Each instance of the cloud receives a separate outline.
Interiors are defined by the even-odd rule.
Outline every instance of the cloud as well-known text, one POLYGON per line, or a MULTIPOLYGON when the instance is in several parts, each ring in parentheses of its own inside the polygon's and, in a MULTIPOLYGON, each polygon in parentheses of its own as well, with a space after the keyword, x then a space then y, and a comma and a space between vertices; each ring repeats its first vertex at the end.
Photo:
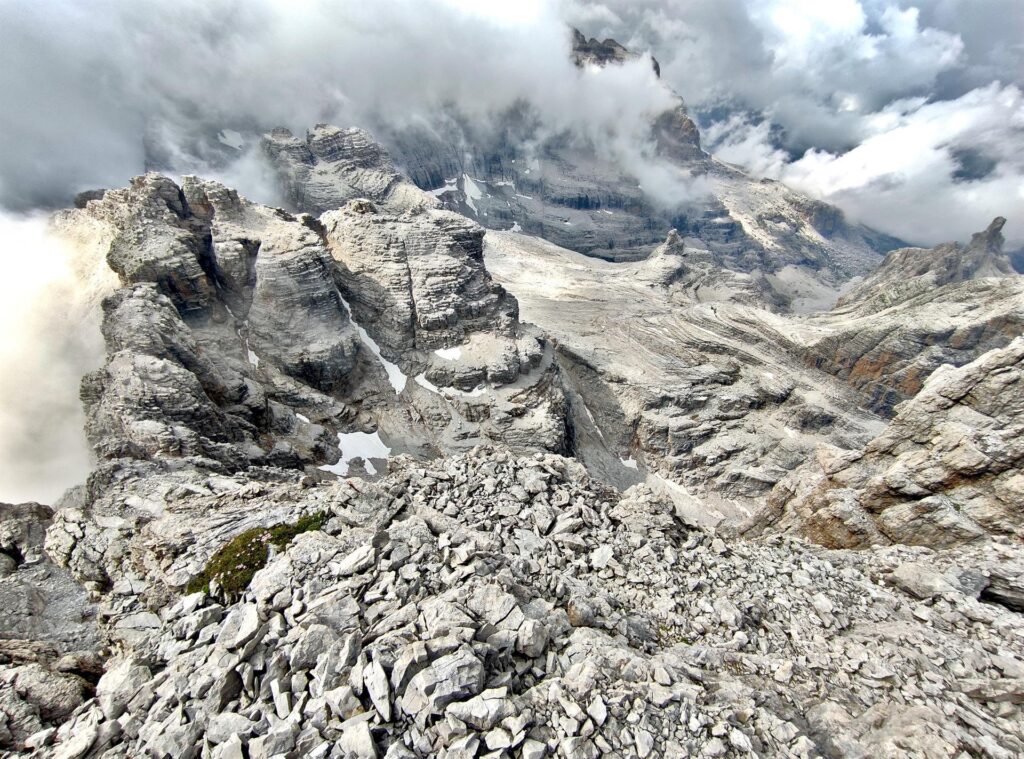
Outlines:
MULTIPOLYGON (((1023 23, 1013 0, 835 0, 826 4, 813 0, 529 0, 519 3, 448 0, 319 1, 249 0, 157 2, 7 0, 0 8, 0 99, 18 105, 0 110, 0 129, 9 147, 0 152, 0 205, 17 209, 66 204, 78 189, 120 185, 145 168, 220 177, 256 200, 281 201, 258 152, 223 146, 216 136, 224 128, 251 134, 283 124, 298 132, 319 121, 390 129, 472 123, 477 133, 501 135, 511 113, 526 114, 536 140, 559 132, 595 145, 661 197, 686 201, 703 188, 658 164, 648 144, 647 119, 673 103, 642 61, 611 69, 577 69, 568 58, 567 22, 658 56, 664 80, 687 99, 705 130, 705 145, 756 173, 788 180, 815 196, 832 200, 867 224, 921 242, 967 235, 993 215, 1015 209, 995 206, 1001 183, 1012 183, 1018 164, 1011 152, 1020 144, 1014 118, 1005 129, 979 127, 917 145, 897 171, 886 148, 929 122, 933 104, 950 116, 962 107, 976 125, 982 121, 979 99, 999 77, 1002 89, 1024 85, 1023 23), (841 186, 833 173, 842 170, 851 179, 841 186), (961 212, 945 213, 952 202, 961 212)), ((992 113, 1013 114, 1001 101, 988 104, 992 113)))
POLYGON ((864 121, 868 136, 855 148, 840 155, 814 149, 782 169, 778 178, 798 189, 839 204, 854 216, 907 239, 933 244, 950 239, 967 239, 964 231, 981 229, 997 214, 1012 220, 1006 234, 1011 243, 1024 240, 1024 96, 1017 86, 994 83, 950 101, 928 102, 922 99, 894 102, 864 121), (964 165, 964 156, 971 156, 985 169, 979 173, 964 165))
POLYGON ((627 39, 634 48, 651 50, 659 58, 664 79, 684 96, 703 127, 704 144, 720 158, 746 167, 756 174, 780 179, 813 196, 834 202, 859 221, 912 241, 931 244, 950 239, 966 239, 998 214, 1010 217, 1007 233, 1012 245, 1024 242, 1024 216, 1019 193, 1024 181, 1021 159, 1024 134, 1018 98, 1024 85, 1024 21, 1018 0, 833 0, 613 0, 597 3, 565 1, 565 15, 597 35, 627 39))
POLYGON ((950 101, 930 102, 923 98, 895 101, 876 113, 864 116, 859 127, 866 135, 859 145, 842 153, 811 149, 796 161, 773 144, 769 122, 755 123, 737 114, 706 131, 719 158, 748 167, 752 172, 779 180, 800 191, 839 205, 853 218, 903 238, 925 244, 968 239, 970 233, 984 227, 997 214, 1012 220, 1006 234, 1012 246, 1024 239, 1024 95, 1018 86, 994 83, 950 101))
POLYGON ((49 234, 47 218, 39 214, 24 216, 0 213, 0 323, 5 334, 0 346, 0 440, 0 500, 14 502, 29 500, 52 502, 68 487, 83 482, 92 465, 83 430, 84 416, 77 396, 80 375, 102 365, 103 347, 96 301, 113 275, 97 271, 96 263, 70 243, 49 234))
POLYGON ((0 100, 18 105, 0 110, 0 129, 10 147, 0 153, 0 205, 21 209, 50 204, 66 204, 77 190, 122 184, 147 167, 173 172, 227 173, 238 153, 216 140, 224 127, 250 134, 283 125, 300 132, 320 121, 367 126, 436 122, 444 108, 480 123, 497 122, 510 107, 529 108, 546 133, 568 131, 622 161, 644 161, 649 117, 671 105, 671 98, 642 61, 611 70, 579 69, 570 62, 568 30, 555 3, 532 0, 516 4, 459 0, 314 1, 298 3, 281 0, 185 0, 171 5, 157 0, 98 0, 85 4, 71 0, 10 0, 0 6, 0 100))

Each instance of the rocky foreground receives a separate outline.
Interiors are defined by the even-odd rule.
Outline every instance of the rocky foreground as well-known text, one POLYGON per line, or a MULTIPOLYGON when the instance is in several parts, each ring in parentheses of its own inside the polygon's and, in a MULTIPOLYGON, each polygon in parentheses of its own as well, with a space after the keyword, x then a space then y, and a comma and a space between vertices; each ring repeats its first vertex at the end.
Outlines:
MULTIPOLYGON (((903 546, 864 552, 832 551, 783 536, 750 542, 724 539, 678 518, 673 507, 641 485, 621 495, 592 481, 578 463, 552 454, 518 457, 496 449, 480 449, 434 464, 397 461, 391 474, 376 483, 342 482, 308 489, 291 514, 324 512, 323 528, 301 534, 268 561, 240 596, 226 599, 215 583, 136 620, 130 641, 120 641, 95 687, 59 664, 12 659, 3 673, 4 740, 41 756, 267 757, 680 756, 1015 756, 1024 750, 1024 597, 1020 594, 1024 550, 995 540, 955 553, 903 546)), ((220 509, 260 502, 250 483, 221 484, 220 509)), ((136 578, 115 582, 107 611, 154 590, 136 578)))

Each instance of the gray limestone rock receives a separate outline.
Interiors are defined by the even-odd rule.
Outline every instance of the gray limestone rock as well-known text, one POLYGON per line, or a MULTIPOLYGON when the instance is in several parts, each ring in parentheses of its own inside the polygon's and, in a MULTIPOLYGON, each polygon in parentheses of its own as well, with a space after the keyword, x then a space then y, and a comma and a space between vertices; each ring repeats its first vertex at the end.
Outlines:
POLYGON ((766 508, 747 523, 746 530, 799 531, 814 540, 834 547, 862 547, 893 542, 942 547, 980 540, 989 535, 1017 535, 1022 528, 1019 504, 1024 482, 1020 474, 1024 451, 1020 441, 1024 412, 1021 389, 1024 376, 1024 338, 1017 338, 1005 348, 991 351, 962 368, 944 367, 934 373, 917 396, 903 404, 886 430, 859 451, 820 450, 816 458, 788 476, 772 492, 766 508))
POLYGON ((419 672, 412 678, 402 695, 401 706, 406 713, 422 721, 431 716, 442 713, 448 704, 474 696, 482 690, 485 682, 485 671, 479 659, 470 650, 460 649, 455 652, 441 657, 419 672))
POLYGON ((967 246, 949 242, 933 249, 905 248, 891 252, 879 268, 855 288, 842 296, 834 311, 813 318, 825 330, 803 349, 807 362, 848 382, 865 396, 865 406, 891 417, 897 404, 917 394, 930 374, 943 364, 965 365, 990 350, 1004 347, 1024 330, 1024 277, 1014 272, 1002 247, 1001 231, 1006 219, 996 218, 986 231, 976 234, 967 246))
POLYGON ((124 659, 108 669, 100 679, 96 687, 96 698, 103 715, 109 720, 116 719, 122 715, 139 692, 151 680, 151 674, 148 668, 132 659, 124 659))

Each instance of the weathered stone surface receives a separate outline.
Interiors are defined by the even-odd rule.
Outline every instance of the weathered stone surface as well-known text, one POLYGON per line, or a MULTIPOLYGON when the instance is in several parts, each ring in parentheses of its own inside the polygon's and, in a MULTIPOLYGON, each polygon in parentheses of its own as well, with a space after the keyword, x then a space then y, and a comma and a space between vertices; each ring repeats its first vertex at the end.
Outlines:
POLYGON ((302 139, 296 137, 287 129, 279 128, 263 137, 261 145, 278 172, 290 201, 296 209, 318 215, 326 211, 337 209, 356 198, 366 198, 396 213, 419 208, 434 208, 440 205, 435 198, 419 189, 395 170, 386 151, 363 130, 355 128, 345 129, 320 123, 302 139))
POLYGON ((99 647, 100 633, 96 624, 97 606, 66 570, 55 565, 44 551, 46 530, 52 521, 54 510, 40 504, 29 503, 16 505, 0 503, 0 606, 5 611, 0 617, 0 658, 7 640, 26 640, 46 644, 47 655, 34 656, 33 660, 46 664, 63 654, 75 651, 93 650, 99 647))
POLYGON ((407 714, 422 720, 442 712, 448 704, 473 696, 480 692, 485 682, 485 673, 481 662, 473 653, 465 649, 460 649, 433 662, 412 678, 401 699, 402 707, 407 714))
POLYGON ((860 396, 803 365, 790 337, 800 327, 768 310, 767 290, 751 276, 722 270, 705 250, 673 233, 647 261, 634 264, 611 264, 587 258, 523 234, 488 233, 486 262, 492 273, 519 301, 523 320, 539 325, 557 344, 557 357, 567 391, 574 454, 591 470, 622 489, 642 483, 670 495, 691 518, 706 525, 739 516, 744 508, 755 509, 772 486, 826 442, 853 448, 882 430, 882 421, 859 408, 860 396))
POLYGON ((1024 526, 1019 506, 1022 490, 1021 466, 1024 461, 1024 392, 1024 338, 1018 337, 1004 349, 993 350, 962 368, 944 367, 934 372, 918 395, 900 406, 889 428, 859 451, 821 450, 813 461, 796 470, 776 486, 765 509, 747 524, 746 531, 797 531, 821 543, 836 547, 857 547, 893 543, 943 547, 979 540, 989 535, 1019 535, 1024 526))
MULTIPOLYGON (((403 459, 379 482, 328 483, 304 489, 305 500, 320 498, 335 513, 363 513, 393 497, 404 504, 370 527, 340 521, 323 531, 301 534, 263 571, 275 580, 251 589, 226 607, 201 593, 185 596, 162 611, 154 639, 141 640, 153 669, 126 662, 104 675, 98 702, 86 702, 46 740, 45 752, 84 752, 103 741, 118 756, 177 753, 268 759, 293 752, 328 757, 333 743, 352 756, 462 756, 503 751, 522 756, 683 755, 941 755, 951 747, 981 745, 1012 754, 1023 746, 1024 635, 1020 615, 1003 605, 1024 562, 1020 546, 989 541, 939 550, 900 546, 858 552, 831 550, 782 535, 744 542, 690 525, 664 497, 616 492, 591 479, 577 462, 554 455, 516 457, 497 447, 424 463, 403 459), (338 574, 331 566, 364 548, 358 574, 338 574), (600 546, 611 547, 609 559, 595 567, 591 557, 600 546), (210 621, 183 639, 187 619, 210 621), (820 682, 842 683, 822 700, 820 682), (197 714, 192 722, 174 722, 175 714, 197 714), (118 693, 114 710, 102 706, 118 693)), ((28 702, 11 699, 0 675, 0 709, 24 739, 42 726, 28 702)), ((225 491, 219 509, 234 499, 253 508, 246 491, 225 491)))
POLYGON ((1024 277, 1014 272, 1003 250, 1001 230, 1006 219, 997 218, 986 231, 976 234, 966 247, 951 242, 932 249, 906 248, 891 252, 876 272, 840 299, 834 311, 814 317, 812 323, 823 329, 820 337, 812 337, 803 351, 807 362, 848 382, 865 396, 865 406, 891 417, 897 404, 917 394, 930 374, 943 364, 964 365, 990 350, 1003 347, 1024 331, 1024 277))
POLYGON ((150 670, 145 666, 131 659, 125 659, 107 670, 96 686, 96 698, 103 715, 109 720, 117 719, 124 713, 130 703, 151 678, 150 670))

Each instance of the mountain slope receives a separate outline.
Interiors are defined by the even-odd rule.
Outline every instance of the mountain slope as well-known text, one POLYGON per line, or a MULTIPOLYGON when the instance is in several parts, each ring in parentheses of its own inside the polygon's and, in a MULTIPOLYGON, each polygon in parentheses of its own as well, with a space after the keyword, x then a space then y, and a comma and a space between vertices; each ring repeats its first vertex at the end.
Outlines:
MULTIPOLYGON (((447 205, 492 229, 521 230, 578 252, 615 260, 643 258, 673 228, 696 238, 724 264, 737 270, 774 272, 788 265, 804 266, 832 283, 873 270, 880 253, 898 246, 900 241, 846 221, 838 209, 801 196, 774 182, 760 181, 707 155, 700 147, 700 134, 678 94, 669 93, 676 106, 653 118, 647 149, 659 186, 643 188, 632 167, 567 134, 545 140, 536 134, 528 114, 514 111, 504 117, 504 133, 495 137, 453 114, 440 128, 393 131, 383 125, 377 136, 389 148, 400 168, 420 186, 436 194, 447 205), (684 198, 672 198, 668 187, 689 187, 684 198)), ((597 69, 639 59, 613 40, 588 40, 574 29, 572 55, 580 69, 597 69)))
POLYGON ((365 152, 359 132, 317 131, 349 142, 332 163, 354 169, 295 176, 341 206, 315 217, 259 206, 216 182, 146 175, 60 215, 57 222, 118 273, 119 286, 104 301, 105 366, 81 386, 98 463, 86 486, 69 491, 56 508, 0 508, 0 597, 84 610, 59 622, 0 620, 0 747, 35 757, 521 757, 825 755, 1012 755, 1022 750, 1024 554, 1019 544, 1020 398, 1022 338, 960 369, 940 369, 890 425, 861 407, 858 392, 804 361, 804 342, 821 334, 812 319, 779 314, 779 296, 761 276, 721 267, 719 254, 673 232, 643 262, 608 263, 517 232, 491 232, 435 204, 365 152), (874 531, 892 540, 930 545, 834 551, 777 533, 794 532, 831 545, 869 545, 874 531), (734 529, 752 511, 746 539, 734 529))
POLYGON ((749 529, 798 531, 832 547, 862 547, 890 543, 947 546, 981 540, 992 534, 1020 537, 1024 528, 1020 505, 1024 492, 1022 432, 1024 428, 1024 337, 1018 337, 1005 348, 990 351, 964 367, 945 366, 933 373, 917 396, 901 405, 893 421, 883 433, 859 450, 821 449, 816 458, 792 473, 772 491, 767 509, 756 518, 749 529))
POLYGON ((929 375, 943 364, 964 365, 990 350, 1005 346, 1024 331, 1024 277, 1014 272, 1002 248, 1003 218, 996 218, 986 231, 974 235, 966 247, 951 242, 932 249, 908 248, 891 252, 881 267, 843 297, 831 312, 807 317, 805 322, 821 331, 804 348, 807 362, 839 377, 862 392, 870 409, 890 417, 898 403, 916 395, 929 375))

